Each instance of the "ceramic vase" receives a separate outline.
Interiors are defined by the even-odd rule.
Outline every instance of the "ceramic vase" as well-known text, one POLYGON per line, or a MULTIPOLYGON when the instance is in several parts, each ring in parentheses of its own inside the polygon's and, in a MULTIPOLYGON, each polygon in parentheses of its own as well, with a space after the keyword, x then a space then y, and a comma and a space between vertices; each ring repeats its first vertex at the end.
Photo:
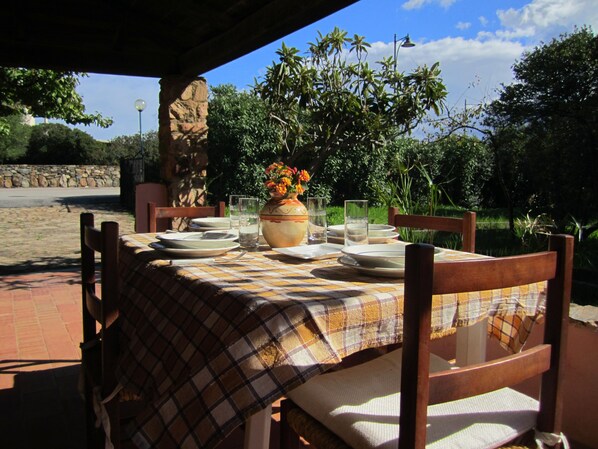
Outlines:
POLYGON ((260 211, 260 220, 263 236, 267 243, 273 248, 291 247, 299 245, 303 240, 306 234, 308 219, 308 215, 306 207, 297 199, 297 194, 290 194, 284 197, 273 195, 260 211))

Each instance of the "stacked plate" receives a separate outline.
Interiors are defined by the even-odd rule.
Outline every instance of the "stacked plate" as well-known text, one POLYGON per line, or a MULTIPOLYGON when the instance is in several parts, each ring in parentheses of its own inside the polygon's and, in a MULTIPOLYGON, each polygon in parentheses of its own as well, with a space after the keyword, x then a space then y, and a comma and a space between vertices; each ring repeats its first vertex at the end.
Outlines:
MULTIPOLYGON (((395 227, 390 225, 376 224, 370 224, 368 227, 368 242, 371 244, 381 244, 386 243, 391 239, 395 239, 400 235, 395 232, 395 227)), ((336 225, 328 226, 328 241, 335 243, 344 243, 344 224, 340 225, 336 225)))
MULTIPOLYGON (((402 242, 397 242, 397 244, 391 245, 382 244, 360 245, 345 247, 341 250, 344 255, 338 259, 341 264, 355 269, 361 273, 370 275, 396 278, 404 276, 405 262, 405 249, 408 243, 402 242)), ((442 250, 436 247, 435 251, 436 257, 441 254, 442 250)))
POLYGON ((180 232, 160 234, 156 236, 159 241, 149 245, 153 248, 159 250, 171 256, 196 257, 211 257, 221 255, 231 250, 239 247, 239 243, 234 241, 239 238, 237 233, 230 231, 223 231, 214 230, 205 232, 180 232))
POLYGON ((202 218, 196 218, 191 220, 189 227, 192 230, 201 232, 219 230, 219 231, 226 230, 230 230, 230 218, 226 217, 206 217, 202 218))

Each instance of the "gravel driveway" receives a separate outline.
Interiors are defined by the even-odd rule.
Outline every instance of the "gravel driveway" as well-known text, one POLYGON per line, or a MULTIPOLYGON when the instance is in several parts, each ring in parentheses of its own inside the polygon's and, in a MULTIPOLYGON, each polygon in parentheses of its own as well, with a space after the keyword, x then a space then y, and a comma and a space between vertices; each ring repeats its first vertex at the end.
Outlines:
POLYGON ((79 264, 80 251, 79 228, 79 217, 82 212, 94 212, 96 224, 102 221, 115 221, 119 223, 121 235, 134 232, 134 219, 133 214, 125 210, 116 202, 112 201, 103 203, 84 201, 78 202, 72 198, 60 204, 38 207, 0 207, 0 234, 3 238, 0 249, 0 275, 15 273, 72 267, 79 264))

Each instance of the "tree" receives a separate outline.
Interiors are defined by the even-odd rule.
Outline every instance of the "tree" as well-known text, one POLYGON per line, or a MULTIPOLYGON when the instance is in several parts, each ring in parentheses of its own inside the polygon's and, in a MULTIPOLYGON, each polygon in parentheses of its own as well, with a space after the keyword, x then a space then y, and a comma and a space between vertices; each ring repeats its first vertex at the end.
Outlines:
POLYGON ((565 34, 524 54, 523 59, 514 65, 515 83, 503 87, 499 97, 488 108, 486 122, 504 140, 499 148, 504 148, 510 144, 504 137, 514 136, 513 145, 523 147, 519 167, 526 170, 523 175, 526 184, 534 189, 528 200, 540 212, 548 212, 561 221, 571 215, 590 232, 598 226, 591 226, 598 216, 598 120, 598 39, 589 28, 584 27, 571 34, 565 34))
POLYGON ((73 129, 61 124, 42 124, 32 127, 31 135, 29 141, 27 152, 24 158, 26 163, 35 164, 93 164, 103 160, 106 149, 106 145, 97 141, 90 135, 77 129, 73 129))
MULTIPOLYGON (((124 135, 113 138, 108 144, 107 152, 102 162, 105 164, 112 164, 119 165, 121 158, 129 158, 140 157, 140 145, 138 133, 131 135, 124 135)), ((160 182, 160 161, 158 132, 154 130, 143 133, 142 137, 145 165, 145 181, 150 182, 160 182)))
POLYGON ((256 96, 246 92, 239 92, 233 85, 221 85, 211 89, 207 122, 209 128, 208 141, 208 154, 209 164, 207 169, 209 190, 217 199, 225 199, 230 194, 238 193, 265 197, 267 192, 263 186, 263 174, 266 167, 277 160, 279 148, 275 129, 268 119, 265 103, 256 96))
POLYGON ((26 152, 32 127, 26 124, 22 123, 23 116, 19 115, 13 115, 5 118, 6 122, 10 129, 10 132, 5 134, 0 133, 0 164, 17 162, 26 152))
POLYGON ((102 117, 99 113, 87 114, 81 97, 75 90, 79 83, 79 76, 88 76, 84 73, 68 72, 58 72, 50 70, 0 67, 0 133, 6 134, 8 130, 8 123, 4 118, 11 115, 28 113, 34 116, 61 119, 70 124, 94 124, 105 128, 112 124, 112 120, 102 117))
POLYGON ((370 46, 361 35, 348 38, 346 32, 336 28, 325 36, 320 34, 316 42, 309 44, 308 57, 300 57, 298 49, 284 45, 277 52, 280 61, 268 67, 265 77, 253 87, 255 92, 268 103, 270 118, 276 123, 280 130, 281 159, 287 163, 308 169, 317 181, 317 174, 327 159, 338 153, 359 147, 368 152, 383 147, 386 142, 411 131, 430 110, 438 114, 443 109, 446 90, 441 80, 438 62, 429 68, 424 66, 407 75, 394 71, 394 56, 380 60, 378 69, 370 67, 367 61, 367 50, 370 46))

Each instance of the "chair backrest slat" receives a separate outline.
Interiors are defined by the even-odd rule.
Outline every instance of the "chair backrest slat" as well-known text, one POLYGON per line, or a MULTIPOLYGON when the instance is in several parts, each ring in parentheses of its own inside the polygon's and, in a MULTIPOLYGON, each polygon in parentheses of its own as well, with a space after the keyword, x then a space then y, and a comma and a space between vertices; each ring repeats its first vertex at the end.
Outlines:
POLYGON ((153 202, 148 202, 148 226, 149 232, 160 232, 166 230, 157 228, 157 220, 161 218, 193 218, 216 217, 224 217, 225 213, 225 203, 221 201, 215 206, 179 207, 159 207, 153 202))
POLYGON ((489 258, 481 265, 479 259, 473 259, 448 263, 436 263, 434 270, 433 294, 441 294, 489 290, 512 286, 516 286, 528 284, 550 279, 555 276, 557 268, 557 256, 555 252, 543 252, 528 255, 499 258, 489 258))
POLYGON ((550 366, 551 349, 550 345, 540 345, 526 351, 501 358, 490 362, 473 365, 457 370, 448 370, 430 374, 429 405, 457 400, 476 395, 487 393, 508 386, 512 386, 548 370, 550 366))
POLYGON ((407 228, 431 230, 461 234, 462 238, 462 250, 466 252, 475 252, 476 213, 472 212, 465 212, 462 218, 400 214, 398 208, 394 207, 390 207, 388 213, 388 223, 398 228, 407 228))
POLYGON ((533 376, 542 375, 542 384, 538 430, 560 433, 561 386, 564 358, 562 352, 566 342, 573 256, 573 237, 553 234, 550 238, 549 251, 513 257, 480 259, 457 262, 434 262, 434 247, 426 244, 408 245, 406 252, 404 323, 401 382, 401 410, 399 448, 425 449, 426 437, 427 408, 429 404, 465 398, 515 384, 533 376), (430 375, 429 370, 431 315, 432 295, 514 287, 547 280, 546 327, 543 345, 510 356, 460 369, 445 371, 430 375))

